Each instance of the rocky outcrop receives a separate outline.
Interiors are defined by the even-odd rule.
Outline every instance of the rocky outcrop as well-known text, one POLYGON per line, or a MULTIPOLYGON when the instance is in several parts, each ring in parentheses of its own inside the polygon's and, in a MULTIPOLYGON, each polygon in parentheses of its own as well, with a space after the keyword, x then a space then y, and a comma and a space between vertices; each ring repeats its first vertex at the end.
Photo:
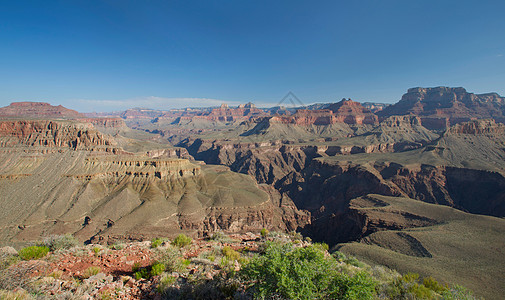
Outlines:
POLYGON ((376 113, 391 105, 391 104, 384 103, 368 102, 363 102, 362 104, 365 108, 369 109, 372 113, 376 113))
POLYGON ((488 135, 492 136, 501 135, 505 134, 505 125, 500 123, 496 123, 494 120, 490 119, 488 120, 475 120, 458 124, 451 127, 446 131, 445 135, 452 134, 458 134, 481 135, 488 135))
POLYGON ((350 99, 346 100, 344 99, 337 103, 332 104, 327 108, 330 110, 336 115, 339 122, 343 122, 349 124, 378 124, 378 118, 368 109, 363 106, 358 102, 353 101, 350 99))
POLYGON ((111 129, 116 129, 127 128, 127 126, 123 119, 119 118, 89 118, 87 119, 80 119, 81 122, 88 122, 92 124, 97 127, 101 127, 111 129))
POLYGON ((222 104, 221 107, 214 109, 208 114, 201 116, 195 116, 195 118, 206 119, 206 120, 215 121, 227 122, 232 121, 242 121, 250 119, 252 117, 260 116, 265 114, 263 111, 255 107, 255 105, 249 102, 250 103, 240 105, 236 108, 229 108, 227 104, 222 104))
POLYGON ((378 124, 378 118, 369 110, 361 105, 360 103, 345 99, 340 102, 328 105, 326 109, 315 110, 303 109, 297 110, 295 114, 287 116, 277 116, 271 118, 271 122, 276 122, 286 124, 290 124, 306 126, 313 125, 329 125, 339 123, 343 123, 355 125, 369 124, 372 125, 378 124))
POLYGON ((52 106, 51 104, 42 102, 14 102, 8 106, 0 108, 0 118, 7 118, 11 117, 18 118, 58 118, 69 119, 84 118, 84 116, 76 111, 66 108, 60 105, 58 106, 52 106))
POLYGON ((20 120, 18 121, 0 121, 0 147, 10 147, 18 145, 27 146, 62 147, 77 149, 89 149, 109 148, 113 149, 117 144, 112 138, 102 134, 95 129, 92 124, 79 122, 68 121, 35 120, 25 121, 20 120))
POLYGON ((290 172, 298 172, 302 170, 308 162, 314 158, 319 156, 317 147, 313 146, 303 146, 287 145, 280 142, 250 143, 228 143, 224 141, 207 141, 199 139, 194 140, 188 139, 179 145, 186 148, 191 155, 197 160, 202 160, 209 164, 220 164, 228 166, 234 171, 247 174, 254 176, 259 183, 266 183, 271 184, 282 178, 290 172))
POLYGON ((501 97, 496 93, 480 94, 469 93, 463 88, 435 87, 437 88, 422 88, 418 87, 409 89, 399 102, 386 108, 377 114, 382 117, 394 115, 401 115, 412 114, 421 116, 425 119, 433 118, 437 120, 445 118, 449 120, 450 124, 454 124, 475 119, 491 118, 502 121, 504 118, 505 98, 501 97))
POLYGON ((345 213, 350 200, 370 193, 397 196, 404 196, 430 203, 446 205, 474 213, 505 217, 505 178, 501 173, 478 170, 443 166, 435 166, 419 164, 403 165, 397 163, 371 162, 367 164, 355 164, 344 161, 336 163, 329 163, 317 158, 300 173, 292 173, 276 184, 280 192, 288 195, 299 208, 311 211, 314 217, 345 213))

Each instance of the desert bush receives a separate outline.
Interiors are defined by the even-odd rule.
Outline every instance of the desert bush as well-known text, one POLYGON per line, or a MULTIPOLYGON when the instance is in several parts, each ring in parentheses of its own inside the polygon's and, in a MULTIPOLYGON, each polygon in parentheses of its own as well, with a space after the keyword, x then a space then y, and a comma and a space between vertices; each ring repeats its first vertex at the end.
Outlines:
POLYGON ((424 277, 423 284, 424 286, 433 291, 439 294, 443 293, 444 291, 448 289, 448 287, 441 284, 436 280, 432 277, 430 276, 425 278, 424 277))
POLYGON ((157 262, 155 262, 150 266, 143 268, 134 268, 138 271, 134 271, 134 278, 138 280, 142 278, 149 279, 154 276, 158 276, 162 274, 165 270, 165 265, 161 263, 157 262))
POLYGON ((227 259, 231 261, 238 260, 240 257, 240 253, 239 253, 231 248, 230 246, 224 246, 222 250, 222 253, 227 259))
POLYGON ((151 266, 151 270, 150 275, 153 276, 157 276, 162 274, 165 270, 165 265, 161 263, 155 263, 151 266))
POLYGON ((17 263, 20 259, 17 252, 12 247, 11 249, 12 250, 0 251, 0 270, 1 270, 5 269, 14 264, 17 263))
POLYGON ((101 268, 96 266, 92 266, 88 268, 84 271, 84 272, 82 276, 84 278, 88 278, 97 274, 101 272, 101 268))
POLYGON ((48 247, 44 246, 32 246, 21 249, 18 254, 20 258, 24 260, 39 259, 46 256, 50 250, 48 247))
POLYGON ((25 300, 34 299, 26 290, 20 289, 21 290, 12 291, 4 290, 0 290, 0 299, 5 300, 25 300))
POLYGON ((328 244, 324 243, 314 243, 313 246, 316 247, 317 247, 324 251, 328 251, 329 249, 329 248, 328 244))
POLYGON ((137 280, 139 280, 143 278, 147 279, 150 278, 150 270, 149 272, 148 268, 142 268, 135 272, 134 273, 134 278, 137 280))
POLYGON ((159 292, 157 293, 163 294, 163 292, 176 282, 177 278, 169 274, 167 274, 165 273, 160 280, 160 281, 156 289, 159 292))
POLYGON ((151 240, 151 248, 156 248, 162 245, 165 240, 166 239, 159 238, 155 238, 151 240))
POLYGON ((54 251, 62 249, 69 249, 78 245, 79 245, 79 243, 77 239, 70 234, 66 234, 64 235, 53 235, 46 237, 41 241, 36 244, 39 246, 44 246, 48 247, 51 251, 54 251))
POLYGON ((365 265, 364 263, 360 261, 356 258, 352 256, 351 256, 346 259, 343 261, 347 264, 357 267, 361 268, 365 267, 365 265))
POLYGON ((371 275, 363 271, 361 271, 352 276, 344 273, 338 273, 334 278, 330 284, 329 293, 331 299, 373 299, 376 293, 375 288, 377 284, 371 275))
POLYGON ((98 256, 102 249, 99 247, 93 247, 92 250, 96 257, 97 256, 98 256))
POLYGON ((213 233, 211 237, 209 237, 209 240, 211 240, 219 242, 230 242, 231 240, 231 238, 223 233, 224 232, 218 231, 214 233, 213 233))
POLYGON ((460 285, 454 285, 454 286, 443 291, 441 295, 443 300, 474 300, 478 299, 473 294, 473 292, 460 285))
POLYGON ((172 246, 162 250, 158 254, 158 262, 164 265, 167 272, 181 272, 185 270, 186 266, 184 262, 183 257, 179 249, 172 246))
POLYGON ((250 282, 256 297, 261 298, 277 297, 291 299, 321 299, 336 296, 340 299, 355 299, 354 296, 358 296, 362 299, 371 299, 375 293, 375 283, 369 274, 361 273, 351 276, 338 272, 338 265, 333 258, 325 256, 324 252, 320 247, 310 246, 303 248, 296 248, 290 244, 268 243, 264 254, 253 258, 242 270, 239 275, 250 282))
POLYGON ((189 245, 192 243, 192 239, 184 234, 180 234, 172 241, 172 245, 176 246, 181 248, 189 245))
POLYGON ((289 235, 292 241, 299 240, 303 240, 303 235, 300 233, 295 231, 291 231, 290 233, 289 231, 289 235))
POLYGON ((269 233, 269 230, 265 229, 267 228, 262 228, 264 229, 261 229, 260 233, 262 237, 266 237, 269 233))
POLYGON ((419 275, 416 273, 407 273, 400 277, 395 280, 392 284, 387 287, 386 294, 389 298, 394 299, 431 299, 435 297, 434 291, 431 290, 422 284, 419 284, 419 275))
POLYGON ((344 262, 347 258, 345 254, 339 251, 336 251, 332 253, 332 255, 335 259, 339 261, 344 262))
POLYGON ((109 247, 111 248, 109 249, 116 250, 120 250, 124 248, 124 244, 120 243, 115 243, 109 247))

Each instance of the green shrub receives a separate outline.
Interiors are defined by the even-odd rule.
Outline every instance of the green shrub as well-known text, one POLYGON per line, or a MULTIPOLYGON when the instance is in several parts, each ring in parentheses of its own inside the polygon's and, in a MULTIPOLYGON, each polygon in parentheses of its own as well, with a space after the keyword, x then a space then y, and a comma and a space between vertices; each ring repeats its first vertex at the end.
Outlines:
POLYGON ((394 299, 412 299, 410 298, 419 299, 431 299, 435 297, 434 292, 422 284, 418 284, 419 276, 417 273, 408 273, 396 279, 388 289, 387 296, 394 299))
POLYGON ((455 285, 455 286, 442 292, 442 299, 447 300, 474 300, 478 299, 473 294, 473 292, 460 285, 455 285))
POLYGON ((142 278, 147 279, 148 279, 154 276, 158 276, 162 274, 165 270, 165 265, 161 263, 157 262, 155 262, 150 266, 143 268, 135 268, 134 272, 134 276, 136 280, 138 280, 142 278))
POLYGON ((328 244, 324 243, 315 243, 313 244, 316 248, 317 247, 324 251, 328 251, 329 249, 329 248, 328 244))
POLYGON ((176 246, 181 248, 189 245, 192 243, 192 239, 184 234, 180 234, 172 241, 172 245, 176 246))
POLYGON ((158 255, 158 262, 164 265, 165 265, 166 271, 169 272, 181 272, 185 270, 186 268, 182 255, 180 252, 180 250, 174 247, 171 246, 167 248, 162 250, 158 255))
POLYGON ((48 247, 44 246, 31 246, 21 249, 18 253, 19 257, 24 260, 39 259, 46 256, 50 250, 48 247))
POLYGON ((134 278, 137 280, 139 280, 143 278, 147 279, 150 278, 150 270, 149 272, 148 268, 143 268, 134 273, 134 278))
POLYGON ((345 254, 339 251, 336 251, 332 253, 332 256, 337 260, 342 262, 347 260, 347 258, 345 254))
POLYGON ((41 242, 37 243, 38 246, 46 246, 52 251, 63 249, 69 249, 78 245, 79 245, 79 243, 77 239, 70 234, 67 234, 63 235, 52 235, 43 239, 41 242))
POLYGON ((447 286, 442 285, 432 277, 430 276, 425 278, 424 277, 423 284, 424 286, 429 289, 439 294, 443 293, 444 291, 448 289, 447 286))
POLYGON ((101 249, 100 247, 93 247, 92 250, 96 256, 100 253, 101 249))
POLYGON ((165 240, 166 239, 159 238, 155 238, 151 240, 151 248, 156 248, 162 245, 165 240))
POLYGON ((229 246, 224 246, 222 250, 222 254, 229 260, 232 261, 237 260, 240 258, 240 254, 236 251, 234 250, 229 246))
POLYGON ((292 241, 299 240, 303 240, 303 235, 300 233, 295 231, 291 231, 290 233, 289 231, 289 236, 290 236, 292 241))
POLYGON ((344 260, 344 262, 350 265, 352 265, 356 267, 362 268, 366 265, 364 263, 360 261, 356 258, 352 256, 351 256, 344 260))
POLYGON ((347 275, 349 274, 341 273, 337 274, 330 285, 330 298, 335 299, 374 299, 376 292, 375 290, 376 282, 371 275, 363 271, 361 271, 352 276, 347 275))
POLYGON ((322 299, 337 296, 341 299, 355 299, 350 297, 358 296, 362 299, 371 299, 375 293, 375 283, 367 273, 359 273, 352 277, 338 272, 338 266, 335 260, 326 256, 321 247, 311 246, 304 248, 297 248, 289 244, 272 243, 268 242, 263 254, 254 258, 240 271, 241 277, 250 281, 256 297, 261 298, 275 297, 293 299, 322 299))
POLYGON ((84 272, 82 276, 84 278, 88 278, 97 274, 101 272, 101 268, 96 266, 92 266, 88 268, 84 271, 84 272))
POLYGON ((262 237, 266 237, 269 233, 269 232, 270 231, 265 228, 263 228, 260 232, 260 233, 262 237))
POLYGON ((139 262, 135 262, 132 266, 132 272, 134 273, 138 271, 139 269, 140 271, 141 265, 139 262))
POLYGON ((161 263, 154 263, 151 267, 150 275, 153 276, 157 276, 162 274, 165 270, 165 265, 161 263))

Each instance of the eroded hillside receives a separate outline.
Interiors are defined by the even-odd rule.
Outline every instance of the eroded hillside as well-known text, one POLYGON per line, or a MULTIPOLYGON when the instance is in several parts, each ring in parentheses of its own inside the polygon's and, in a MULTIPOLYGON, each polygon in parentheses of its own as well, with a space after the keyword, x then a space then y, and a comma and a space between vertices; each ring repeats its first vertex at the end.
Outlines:
POLYGON ((91 124, 78 121, 6 121, 1 123, 0 174, 1 203, 3 208, 1 214, 1 238, 3 242, 20 243, 36 239, 49 234, 72 233, 80 239, 104 242, 119 239, 129 239, 138 240, 156 235, 172 235, 180 231, 194 235, 204 235, 217 230, 237 232, 268 227, 282 230, 293 229, 309 221, 306 214, 298 211, 290 201, 284 200, 269 186, 259 187, 251 177, 229 171, 226 167, 204 166, 176 156, 179 152, 155 150, 142 153, 129 153, 118 147, 113 137, 99 133, 91 124))

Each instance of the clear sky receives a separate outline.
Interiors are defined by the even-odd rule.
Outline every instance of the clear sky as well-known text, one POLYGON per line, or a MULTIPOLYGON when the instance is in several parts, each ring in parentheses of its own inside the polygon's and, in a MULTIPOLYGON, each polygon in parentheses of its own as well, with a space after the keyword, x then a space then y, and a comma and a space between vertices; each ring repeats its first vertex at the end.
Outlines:
POLYGON ((240 1, 170 1, 84 0, 40 1, 7 0, 0 3, 0 107, 15 101, 44 101, 83 111, 109 111, 139 106, 163 109, 185 106, 207 106, 226 102, 233 104, 251 101, 260 106, 276 103, 291 90, 303 103, 334 102, 344 97, 360 101, 397 102, 409 87, 462 86, 474 93, 495 92, 505 96, 505 1, 393 0, 325 1, 240 1))

